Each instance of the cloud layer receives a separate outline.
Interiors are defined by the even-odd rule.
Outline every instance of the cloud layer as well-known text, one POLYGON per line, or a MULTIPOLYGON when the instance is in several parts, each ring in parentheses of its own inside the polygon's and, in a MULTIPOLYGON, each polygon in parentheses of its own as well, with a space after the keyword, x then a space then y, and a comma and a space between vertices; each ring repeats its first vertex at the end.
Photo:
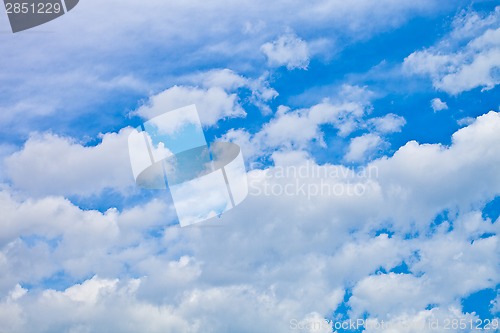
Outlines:
MULTIPOLYGON (((490 112, 480 117, 471 125, 456 132, 451 147, 410 142, 391 156, 369 163, 378 171, 370 177, 346 178, 341 171, 342 166, 328 165, 319 166, 305 158, 283 159, 290 166, 304 164, 329 171, 298 179, 312 189, 311 184, 364 184, 363 195, 325 193, 308 198, 301 192, 291 195, 253 195, 243 204, 206 228, 159 227, 173 220, 172 208, 156 200, 145 206, 118 212, 113 210, 103 213, 82 210, 60 197, 22 200, 3 192, 0 202, 3 213, 11 218, 2 221, 2 289, 5 296, 0 304, 4 317, 1 328, 8 331, 135 331, 139 327, 148 332, 171 330, 198 332, 208 329, 220 332, 247 332, 269 328, 277 332, 289 332, 291 320, 308 322, 334 311, 343 300, 346 289, 353 288, 349 302, 351 318, 357 318, 367 311, 371 318, 385 319, 428 315, 426 308, 431 303, 437 311, 449 312, 459 299, 475 291, 493 287, 499 282, 497 222, 484 219, 477 210, 500 193, 500 180, 496 166, 500 162, 496 144, 500 130, 500 113, 490 112), (70 282, 75 278, 83 280, 59 291, 45 287, 43 282, 56 278, 60 271, 70 282), (449 212, 448 218, 434 227, 434 218, 445 211, 449 212), (389 272, 404 261, 408 267, 408 273, 389 272), (162 236, 151 238, 148 233, 158 227, 162 236), (381 229, 391 230, 374 237, 369 236, 381 229), (24 284, 40 286, 34 289, 25 289, 24 284), (486 175, 481 181, 476 174, 486 175), (381 268, 388 273, 377 273, 381 268)), ((277 157, 275 167, 249 173, 253 188, 282 185, 294 179, 276 175, 281 163, 277 157)))

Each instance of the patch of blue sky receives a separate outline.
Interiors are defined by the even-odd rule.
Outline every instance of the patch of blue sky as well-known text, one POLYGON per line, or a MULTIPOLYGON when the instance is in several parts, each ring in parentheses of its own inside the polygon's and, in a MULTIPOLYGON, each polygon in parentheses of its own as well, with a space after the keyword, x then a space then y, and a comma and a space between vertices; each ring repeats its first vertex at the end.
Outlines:
POLYGON ((400 264, 394 267, 389 271, 396 274, 410 274, 412 273, 409 267, 406 262, 407 261, 402 261, 400 264))
POLYGON ((135 187, 124 193, 108 188, 99 193, 96 193, 90 196, 84 196, 72 195, 67 197, 70 202, 84 210, 96 210, 103 213, 112 208, 122 211, 131 207, 143 205, 155 199, 160 200, 168 205, 173 204, 172 198, 168 190, 148 190, 135 187))
POLYGON ((144 125, 144 130, 150 135, 154 148, 158 148, 161 143, 171 152, 175 154, 183 152, 189 149, 206 145, 206 140, 200 127, 193 124, 183 124, 182 128, 176 129, 174 133, 164 133, 154 124, 147 122, 144 125))
MULTIPOLYGON (((335 96, 335 89, 345 83, 367 85, 369 89, 376 91, 381 90, 385 93, 391 90, 391 81, 400 80, 399 76, 385 76, 389 82, 385 82, 375 77, 366 74, 382 63, 397 65, 407 56, 416 50, 436 42, 439 28, 442 24, 443 17, 434 17, 432 18, 415 18, 399 29, 386 32, 364 41, 345 41, 346 45, 328 62, 318 59, 312 60, 307 71, 296 70, 288 71, 281 69, 279 73, 280 79, 275 82, 274 86, 280 93, 279 99, 293 107, 304 107, 320 102, 323 98, 335 96)), ((398 83, 394 87, 401 87, 398 83)))
POLYGON ((482 212, 483 216, 483 218, 488 218, 493 222, 497 221, 500 215, 500 196, 497 196, 497 197, 486 204, 482 212))
POLYGON ((364 331, 364 327, 360 326, 353 329, 352 325, 348 325, 358 319, 364 320, 368 318, 368 314, 364 313, 360 318, 351 318, 350 315, 351 308, 349 305, 349 301, 352 296, 352 289, 348 288, 344 294, 344 298, 342 302, 333 313, 325 318, 327 321, 331 322, 334 329, 337 328, 339 329, 332 331, 337 333, 345 332, 356 333, 360 333, 364 331))
POLYGON ((482 320, 488 319, 491 320, 496 317, 498 318, 492 309, 492 302, 496 297, 500 289, 500 285, 497 285, 495 288, 485 289, 476 292, 469 295, 461 300, 462 307, 464 313, 475 313, 482 320))
POLYGON ((448 227, 447 232, 451 232, 453 229, 453 220, 450 216, 450 212, 449 210, 445 210, 437 214, 433 221, 430 223, 429 228, 427 235, 428 237, 432 237, 433 234, 437 231, 438 231, 439 227, 443 225, 443 223, 448 223, 448 227))
POLYGON ((58 291, 63 291, 77 284, 81 284, 93 277, 90 275, 83 277, 77 278, 68 273, 62 270, 55 273, 48 277, 43 278, 37 283, 33 283, 29 285, 22 285, 25 289, 32 290, 46 290, 48 289, 58 291))
POLYGON ((387 235, 388 238, 393 238, 391 237, 395 235, 395 232, 393 231, 388 227, 387 227, 375 231, 373 236, 376 237, 380 236, 381 235, 387 235))

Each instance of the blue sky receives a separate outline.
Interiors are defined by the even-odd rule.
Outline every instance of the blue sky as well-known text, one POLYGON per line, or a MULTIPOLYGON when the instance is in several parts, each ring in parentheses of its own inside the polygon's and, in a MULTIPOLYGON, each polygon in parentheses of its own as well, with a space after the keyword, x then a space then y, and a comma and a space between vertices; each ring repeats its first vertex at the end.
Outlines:
MULTIPOLYGON (((147 2, 86 0, 62 17, 28 31, 12 34, 5 14, 0 21, 0 85, 0 212, 0 332, 335 332, 335 323, 356 319, 407 325, 397 332, 435 332, 417 325, 430 322, 497 320, 500 312, 500 249, 499 244, 500 144, 500 4, 496 1, 357 1, 315 0, 309 3, 294 1, 185 1, 181 3, 152 0, 147 2), (139 189, 135 184, 128 156, 127 138, 132 129, 156 115, 196 103, 208 142, 230 141, 240 145, 248 171, 250 194, 242 204, 219 217, 188 228, 181 229, 169 191, 139 189), (323 171, 322 176, 299 176, 286 173, 300 167, 323 171), (291 195, 265 191, 285 188, 292 189, 291 195), (338 193, 312 192, 321 185, 338 193), (377 170, 376 175, 360 175, 367 167, 377 170), (364 191, 352 196, 353 187, 364 191)), ((392 332, 364 326, 359 332, 392 332)), ((450 331, 471 332, 470 327, 450 331)))

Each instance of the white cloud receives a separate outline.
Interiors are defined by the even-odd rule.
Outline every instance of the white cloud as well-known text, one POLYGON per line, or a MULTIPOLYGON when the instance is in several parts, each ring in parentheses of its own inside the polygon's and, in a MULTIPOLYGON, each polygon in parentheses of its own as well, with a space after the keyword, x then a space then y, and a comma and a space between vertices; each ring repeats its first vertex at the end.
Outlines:
POLYGON ((485 233, 495 234, 499 231, 498 226, 482 218, 480 212, 476 212, 463 215, 453 221, 453 228, 447 221, 437 228, 436 233, 429 237, 420 237, 404 242, 408 252, 416 251, 416 256, 406 260, 410 270, 409 274, 397 274, 393 273, 373 275, 359 281, 353 289, 353 296, 349 302, 352 309, 351 316, 355 318, 360 316, 365 312, 380 320, 385 320, 403 315, 415 315, 430 305, 439 308, 453 304, 461 297, 465 297, 476 291, 489 288, 494 288, 500 276, 500 270, 494 263, 500 254, 500 248, 497 235, 486 238, 481 238, 485 233))
MULTIPOLYGON (((269 329, 275 332, 290 332, 290 317, 297 314, 293 304, 279 303, 271 291, 261 293, 249 286, 217 287, 202 289, 194 289, 185 293, 176 306, 153 304, 138 298, 137 290, 144 283, 143 279, 124 281, 94 278, 79 285, 73 286, 63 291, 50 290, 40 294, 29 294, 19 303, 23 305, 22 310, 16 307, 18 303, 0 303, 11 317, 0 324, 1 329, 16 331, 27 330, 41 332, 48 332, 60 329, 70 332, 99 332, 103 330, 126 332, 142 331, 147 332, 182 332, 195 333, 210 330, 224 333, 262 331, 269 329), (94 301, 89 304, 71 296, 75 288, 95 296, 94 301)), ((298 321, 303 323, 321 320, 320 314, 311 313, 304 316, 296 317, 298 321)), ((326 332, 323 330, 311 330, 308 332, 326 332)))
MULTIPOLYGON (((70 287, 64 291, 63 295, 68 297, 71 301, 85 303, 92 305, 95 305, 98 300, 98 298, 104 294, 113 292, 116 288, 117 284, 120 281, 117 279, 112 280, 100 279, 96 276, 95 276, 89 280, 88 280, 81 284, 74 285, 70 287)), ((50 290, 46 292, 46 296, 53 295, 57 293, 50 290)))
POLYGON ((266 43, 261 46, 261 51, 267 56, 269 65, 274 66, 286 66, 288 70, 295 69, 307 69, 309 62, 309 51, 307 43, 293 34, 287 34, 280 37, 276 40, 272 42, 266 43))
POLYGON ((439 98, 435 98, 431 100, 431 106, 435 113, 436 112, 448 109, 448 107, 447 103, 443 101, 439 98))
POLYGON ((419 144, 414 141, 409 142, 398 150, 391 158, 383 158, 372 163, 380 169, 380 178, 386 179, 388 183, 396 184, 392 189, 391 194, 398 203, 391 214, 395 221, 400 213, 404 216, 413 215, 417 220, 424 221, 429 219, 443 207, 453 202, 456 209, 467 209, 467 204, 473 197, 477 201, 485 200, 498 190, 500 177, 491 167, 500 163, 500 159, 495 154, 494 149, 500 117, 499 113, 491 111, 477 119, 474 123, 454 133, 452 137, 452 146, 446 147, 441 145, 419 144), (446 188, 438 184, 447 184, 446 188), (406 210, 398 208, 404 206, 406 210), (482 174, 478 179, 477 174, 482 174))
POLYGON ((252 140, 252 135, 245 130, 241 129, 231 129, 225 134, 221 137, 220 141, 228 142, 232 142, 236 144, 240 147, 242 152, 245 159, 250 160, 257 156, 261 153, 261 149, 258 145, 258 143, 252 140))
POLYGON ((410 274, 398 274, 390 273, 388 274, 374 275, 361 280, 352 290, 353 295, 349 302, 352 308, 351 316, 354 318, 360 318, 365 311, 374 317, 386 318, 387 315, 400 314, 394 311, 404 312, 409 307, 419 309, 424 309, 427 305, 428 299, 421 297, 422 289, 426 289, 421 284, 418 278, 410 274))
POLYGON ((496 298, 492 301, 490 305, 491 305, 491 313, 495 315, 498 314, 500 314, 500 293, 498 293, 496 298))
POLYGON ((332 125, 337 131, 340 136, 345 137, 357 129, 365 127, 364 118, 372 109, 370 101, 373 93, 365 88, 355 86, 343 85, 334 99, 324 99, 323 102, 304 109, 293 110, 285 106, 279 106, 277 111, 269 122, 265 123, 259 131, 253 134, 241 129, 229 131, 221 140, 233 140, 241 145, 246 159, 252 160, 256 157, 272 153, 275 149, 302 150, 314 143, 324 147, 326 145, 323 138, 324 135, 320 128, 321 125, 332 125))
MULTIPOLYGON (((113 331, 128 332, 136 331, 153 332, 172 330, 195 332, 210 330, 221 332, 260 331, 289 332, 291 319, 307 324, 333 312, 342 301, 346 287, 353 286, 353 314, 369 310, 373 319, 378 314, 393 314, 392 318, 419 316, 429 302, 438 302, 441 309, 446 309, 476 290, 494 287, 500 279, 499 267, 498 224, 482 218, 480 209, 500 193, 500 177, 498 173, 500 115, 491 111, 454 134, 450 147, 409 142, 393 155, 369 163, 378 169, 378 173, 367 179, 353 175, 342 165, 317 165, 304 154, 282 150, 279 159, 285 164, 298 166, 308 162, 329 176, 299 176, 303 184, 363 184, 367 190, 361 195, 308 195, 298 192, 293 196, 251 195, 237 208, 199 227, 182 229, 174 224, 173 208, 158 200, 121 212, 110 210, 106 213, 83 211, 63 198, 21 199, 4 191, 0 194, 0 269, 2 273, 0 288, 0 302, 1 330, 42 332, 80 330, 91 332, 113 331), (49 290, 41 283, 63 271, 71 282, 58 291, 49 290), (392 274, 372 275, 382 268, 388 272, 405 260, 411 272, 402 276, 392 274), (444 211, 449 211, 449 221, 431 228, 434 217, 444 211), (40 286, 41 290, 33 289, 19 293, 18 284, 40 286), (386 303, 374 291, 377 285, 388 298, 386 303), (373 235, 384 228, 390 229, 394 235, 373 235), (392 292, 384 285, 388 281, 394 282, 392 292), (151 230, 158 230, 158 236, 152 237, 151 230), (485 234, 494 234, 487 238, 480 238, 485 234)), ((264 189, 266 185, 282 185, 298 177, 271 177, 278 167, 254 171, 249 174, 254 186, 264 189)), ((331 107, 322 106, 294 116, 329 120, 331 107)))
POLYGON ((96 194, 107 188, 122 191, 134 185, 128 153, 127 140, 129 129, 124 129, 117 133, 109 133, 102 135, 100 143, 95 146, 85 146, 69 138, 61 137, 52 134, 34 135, 29 138, 22 149, 8 156, 4 161, 6 175, 16 189, 20 189, 33 196, 50 195, 81 195, 86 196, 96 194))
POLYGON ((290 319, 290 330, 299 330, 303 332, 310 333, 331 333, 333 328, 332 327, 332 323, 327 322, 325 318, 320 315, 320 314, 313 312, 300 321, 296 319, 290 319))
POLYGON ((471 322, 474 330, 474 323, 479 323, 479 317, 472 314, 463 314, 458 305, 454 304, 446 308, 435 308, 428 310, 422 310, 415 314, 402 314, 383 321, 376 318, 371 318, 366 321, 366 333, 373 333, 377 332, 386 333, 398 332, 405 333, 430 333, 443 330, 451 332, 462 332, 466 331, 470 332, 471 322), (460 323, 466 327, 460 329, 460 323), (451 324, 456 322, 456 326, 451 324))
POLYGON ((472 12, 465 15, 460 15, 455 18, 454 30, 436 45, 426 50, 414 52, 405 59, 403 67, 410 73, 425 75, 429 75, 433 82, 434 87, 445 92, 456 95, 464 91, 468 91, 477 87, 481 87, 485 90, 491 89, 500 83, 500 77, 498 73, 500 66, 500 7, 498 7, 486 17, 481 17, 477 14, 472 12))
MULTIPOLYGON (((10 186, 1 184, 0 201, 0 331, 15 332, 239 332, 289 332, 292 318, 305 325, 325 322, 322 316, 331 314, 342 301, 345 289, 353 286, 352 315, 368 310, 371 317, 392 315, 390 320, 453 316, 466 317, 451 306, 472 292, 499 284, 498 223, 482 219, 480 208, 500 193, 499 158, 500 120, 498 112, 485 115, 454 134, 451 146, 410 142, 393 155, 369 163, 379 171, 374 178, 364 179, 355 177, 342 165, 316 165, 306 151, 311 142, 325 145, 321 125, 332 126, 343 138, 358 130, 370 130, 362 137, 383 140, 382 135, 400 130, 405 120, 395 115, 366 119, 371 109, 371 93, 363 88, 345 85, 341 95, 306 109, 293 110, 283 107, 254 135, 242 129, 229 131, 226 137, 239 143, 250 155, 269 154, 277 166, 307 164, 342 176, 304 177, 298 180, 307 185, 339 185, 342 190, 359 184, 367 190, 361 195, 312 195, 299 192, 292 196, 250 196, 241 206, 196 228, 178 228, 172 206, 158 200, 121 211, 111 209, 104 213, 83 210, 58 195, 89 195, 107 188, 121 189, 133 183, 126 148, 126 132, 104 134, 102 144, 89 148, 71 139, 49 134, 33 136, 17 154, 6 150, 10 186), (379 268, 389 271, 405 259, 411 273, 373 275, 379 268), (446 209, 450 221, 431 228, 434 216, 446 209), (437 310, 424 310, 429 301, 442 303, 437 310), (65 275, 55 291, 46 285, 65 275), (394 232, 392 236, 377 233, 386 228, 394 232), (496 235, 482 239, 484 233, 496 235), (25 198, 28 193, 40 198, 25 198)), ((70 59, 79 65, 124 70, 120 58, 134 58, 152 45, 165 68, 174 63, 180 70, 197 64, 234 58, 236 64, 258 55, 260 45, 274 36, 275 27, 284 24, 314 30, 338 28, 360 37, 402 23, 409 17, 440 5, 444 2, 422 1, 320 1, 312 3, 223 3, 227 15, 220 16, 221 2, 184 2, 174 6, 156 1, 149 3, 116 2, 94 3, 90 0, 80 5, 83 10, 54 23, 55 30, 73 17, 77 23, 58 39, 64 50, 28 52, 40 36, 26 37, 4 53, 10 60, 16 53, 20 59, 11 71, 24 80, 25 63, 57 63, 69 53, 77 56, 70 59), (245 28, 249 41, 226 33, 245 28), (269 20, 254 20, 265 4, 269 20), (74 38, 74 31, 86 31, 77 42, 74 38), (109 31, 97 42, 94 34, 109 31), (297 16, 280 15, 287 10, 293 10, 297 16), (80 50, 97 50, 89 54, 80 50)), ((204 111, 205 124, 212 125, 222 118, 244 116, 234 89, 250 89, 256 105, 277 96, 264 76, 253 81, 226 69, 201 73, 198 77, 167 78, 169 89, 152 97, 140 112, 155 114, 198 101, 210 106, 204 111)), ((31 86, 4 86, 24 97, 46 83, 45 92, 69 87, 71 98, 88 85, 74 84, 82 78, 77 75, 61 80, 59 85, 29 79, 31 86)), ((256 187, 287 184, 289 180, 270 177, 277 167, 250 172, 256 187)), ((109 91, 120 85, 144 89, 139 79, 113 79, 109 91)), ((144 65, 159 77, 169 71, 148 62, 144 65)), ((366 143, 353 150, 360 160, 367 154, 366 143)), ((45 103, 38 112, 48 114, 58 103, 45 103)), ((487 48, 493 37, 479 39, 476 47, 487 48)))
MULTIPOLYGON (((36 195, 80 195, 87 196, 97 194, 107 188, 122 192, 134 184, 130 174, 129 159, 126 138, 128 131, 123 129, 119 134, 110 133, 102 136, 102 142, 94 147, 86 147, 68 138, 63 138, 48 134, 34 136, 27 141, 24 148, 5 159, 7 178, 13 183, 14 187, 36 195), (41 175, 34 180, 29 176, 32 174, 41 175)), ((291 147, 302 149, 315 141, 321 145, 325 144, 319 126, 325 124, 333 125, 338 130, 340 135, 345 136, 357 129, 365 127, 363 117, 371 111, 370 98, 373 94, 362 87, 343 86, 334 104, 327 100, 308 109, 293 111, 281 106, 269 123, 265 124, 260 132, 252 135, 242 130, 229 131, 226 140, 237 141, 243 149, 244 156, 250 160, 263 153, 271 153, 274 148, 291 147), (295 127, 295 131, 288 130, 295 127)), ((239 105, 235 94, 230 95, 219 87, 200 88, 175 86, 151 98, 148 104, 142 106, 136 112, 148 118, 183 105, 194 102, 204 106, 197 111, 205 125, 214 125, 220 118, 244 115, 244 111, 239 105)), ((197 78, 187 78, 183 80, 197 80, 207 87, 216 83, 229 88, 247 86, 261 100, 273 98, 276 92, 265 85, 265 79, 249 80, 237 75, 233 71, 221 70, 199 74, 197 78)), ((393 131, 405 121, 401 117, 390 114, 384 117, 372 119, 370 125, 381 132, 393 131)))
POLYGON ((239 88, 244 86, 248 84, 249 80, 231 70, 227 69, 222 69, 220 70, 212 70, 205 72, 186 77, 186 80, 188 80, 195 84, 201 82, 205 88, 215 87, 219 87, 225 90, 231 90, 239 88))
POLYGON ((175 86, 151 97, 148 103, 137 110, 137 113, 146 119, 149 119, 169 111, 193 104, 199 105, 198 110, 202 124, 209 126, 216 124, 221 119, 233 117, 244 117, 246 113, 237 102, 238 98, 236 94, 228 94, 223 89, 215 87, 207 89, 202 89, 194 87, 175 86))
POLYGON ((467 126, 471 124, 475 121, 475 118, 471 117, 465 117, 457 120, 457 124, 460 126, 467 126))
MULTIPOLYGON (((414 314, 432 304, 445 305, 452 304, 458 297, 465 297, 476 291, 488 288, 495 288, 495 284, 499 277, 499 270, 495 268, 493 263, 497 260, 499 253, 498 238, 476 239, 472 245, 465 235, 453 232, 446 234, 441 234, 430 240, 420 240, 414 242, 419 254, 419 260, 409 266, 415 275, 409 274, 397 274, 391 273, 371 276, 359 282, 353 290, 353 297, 349 302, 352 307, 354 318, 366 311, 376 318, 384 319, 403 314, 414 314), (452 240, 454 245, 445 242, 452 240)), ((481 225, 488 226, 487 222, 481 225)), ((470 222, 466 218, 465 222, 470 222)))
MULTIPOLYGON (((104 276, 117 276, 123 269, 125 262, 147 260, 150 256, 150 251, 155 251, 155 244, 142 242, 150 230, 167 225, 175 221, 172 208, 160 201, 154 200, 146 204, 119 212, 115 209, 110 209, 104 213, 90 210, 85 211, 80 209, 61 197, 49 197, 37 200, 33 199, 23 200, 14 197, 3 190, 0 194, 0 205, 5 217, 0 220, 0 267, 4 273, 0 282, 0 295, 15 285, 14 281, 29 281, 36 283, 52 277, 62 271, 70 278, 78 281, 93 274, 104 276)), ((163 264, 167 265, 170 260, 164 259, 163 264)))
POLYGON ((383 141, 378 135, 374 134, 365 134, 365 135, 351 139, 348 150, 344 158, 347 162, 362 162, 377 150, 383 142, 383 141))
POLYGON ((278 94, 274 89, 269 86, 266 73, 255 79, 246 78, 228 69, 220 69, 184 76, 177 80, 185 85, 174 86, 150 97, 147 103, 138 108, 134 113, 148 119, 178 108, 193 104, 197 105, 199 115, 203 125, 213 127, 219 120, 238 117, 245 117, 246 113, 241 105, 237 92, 240 87, 246 89, 252 93, 249 101, 258 107, 265 113, 269 112, 269 108, 265 103, 275 98, 278 94))
POLYGON ((372 126, 376 132, 381 133, 387 133, 400 132, 402 128, 406 123, 406 121, 403 117, 390 113, 382 117, 374 118, 368 120, 368 124, 372 126))
POLYGON ((355 240, 347 242, 341 246, 332 258, 330 264, 338 270, 343 272, 342 277, 343 281, 358 281, 366 277, 381 268, 383 268, 387 271, 400 264, 403 258, 411 257, 413 248, 410 242, 406 242, 398 237, 389 238, 387 234, 382 234, 376 237, 363 236, 355 240), (352 264, 358 262, 357 266, 352 264))
POLYGON ((4 167, 5 160, 6 158, 18 150, 18 147, 14 145, 6 144, 0 144, 0 183, 2 183, 6 181, 5 166, 4 167))

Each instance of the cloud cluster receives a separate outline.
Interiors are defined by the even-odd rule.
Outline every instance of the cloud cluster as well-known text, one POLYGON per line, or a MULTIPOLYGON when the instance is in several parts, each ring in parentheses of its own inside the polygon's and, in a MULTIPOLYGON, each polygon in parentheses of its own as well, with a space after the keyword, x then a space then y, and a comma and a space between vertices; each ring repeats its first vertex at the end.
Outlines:
POLYGON ((328 126, 334 129, 339 137, 345 138, 357 131, 368 131, 368 133, 352 138, 345 160, 355 162, 362 162, 369 158, 374 151, 385 143, 383 136, 395 132, 399 132, 406 122, 404 118, 391 113, 381 117, 368 118, 372 110, 371 100, 375 94, 365 87, 343 85, 334 97, 325 99, 320 103, 307 108, 295 110, 282 105, 268 122, 263 124, 261 130, 255 133, 250 133, 244 129, 233 129, 224 135, 222 139, 232 141, 241 146, 245 157, 249 160, 272 154, 277 149, 308 151, 311 146, 326 147, 324 127, 328 126))
MULTIPOLYGON (((0 77, 3 86, 0 121, 5 125, 35 118, 56 115, 72 119, 83 105, 117 94, 139 94, 144 103, 131 107, 129 115, 149 118, 188 104, 197 104, 205 128, 227 128, 223 120, 261 115, 262 123, 228 130, 220 139, 237 142, 253 168, 248 172, 250 194, 239 207, 199 225, 180 229, 168 191, 131 198, 120 210, 103 198, 107 193, 134 194, 126 140, 130 129, 99 135, 99 143, 91 144, 67 134, 32 133, 20 148, 6 143, 0 147, 1 168, 0 201, 0 332, 103 332, 215 332, 222 333, 267 332, 331 332, 339 321, 364 318, 368 324, 383 321, 397 327, 382 332, 437 332, 421 323, 454 319, 476 320, 478 315, 465 312, 461 301, 476 291, 498 288, 500 281, 500 241, 498 237, 500 219, 482 213, 485 207, 500 195, 500 112, 490 111, 478 117, 463 118, 449 145, 407 142, 390 156, 381 156, 391 134, 401 131, 407 120, 394 113, 372 116, 374 93, 367 87, 345 84, 318 104, 296 108, 271 103, 279 94, 271 85, 273 78, 262 72, 261 66, 306 69, 312 57, 331 47, 338 36, 362 40, 423 13, 436 12, 451 5, 441 1, 358 0, 349 2, 338 0, 243 2, 189 0, 177 4, 156 0, 147 2, 87 0, 69 14, 44 26, 58 34, 25 34, 2 53, 1 59, 17 59, 0 77), (87 209, 69 200, 101 196, 101 211, 87 209), (323 41, 310 33, 328 33, 323 41)), ((491 88, 496 85, 499 9, 485 17, 469 11, 455 19, 453 30, 436 46, 410 54, 403 65, 410 73, 430 75, 436 88, 454 94, 478 87, 491 88)), ((491 314, 499 313, 499 296, 490 303, 491 314)), ((448 106, 439 98, 430 104, 436 111, 448 106)), ((368 326, 366 332, 381 332, 368 326)))
MULTIPOLYGON (((498 222, 483 218, 480 209, 500 193, 499 156, 500 113, 490 112, 454 134, 451 146, 408 143, 391 156, 375 160, 368 165, 379 171, 369 178, 345 178, 349 169, 339 165, 318 165, 308 157, 283 150, 280 158, 289 166, 307 164, 329 172, 302 177, 306 184, 320 183, 348 185, 349 180, 365 185, 364 195, 317 195, 309 198, 300 192, 293 196, 251 196, 239 207, 201 227, 179 229, 175 224, 172 207, 157 200, 121 212, 114 210, 103 213, 82 210, 63 198, 19 199, 3 190, 0 202, 2 210, 0 264, 4 274, 1 283, 2 330, 48 332, 56 330, 72 332, 133 331, 157 332, 165 330, 235 332, 272 331, 289 333, 291 323, 311 324, 328 315, 342 303, 346 290, 351 289, 352 296, 347 300, 351 319, 368 312, 370 319, 415 320, 423 316, 463 316, 458 300, 476 291, 495 287, 500 281, 500 272, 496 261, 499 255, 498 222), (54 289, 45 284, 61 275, 67 287, 54 289), (445 220, 435 225, 434 218, 443 212, 449 212, 445 220), (409 270, 403 273, 390 272, 404 262, 409 270)), ((277 166, 262 170, 254 170, 249 175, 253 185, 263 187, 289 180, 271 176, 280 165, 278 158, 277 166)), ((330 115, 317 110, 306 116, 330 115)))
MULTIPOLYGON (((449 4, 434 0, 411 2, 384 0, 376 4, 367 0, 357 0, 348 5, 343 1, 318 0, 312 3, 281 1, 234 1, 230 3, 220 0, 210 2, 195 0, 172 3, 157 0, 141 3, 114 0, 106 2, 90 0, 80 4, 68 15, 35 29, 42 34, 3 35, 3 41, 7 46, 0 55, 0 62, 10 65, 2 70, 0 100, 1 119, 4 124, 17 125, 13 130, 26 135, 30 130, 30 125, 41 120, 54 120, 62 117, 67 121, 101 117, 103 108, 109 99, 118 97, 126 101, 133 95, 132 101, 148 97, 148 93, 176 85, 178 77, 195 68, 229 67, 251 76, 257 75, 254 69, 262 66, 265 61, 260 47, 275 39, 281 31, 295 31, 304 41, 297 41, 288 37, 280 37, 269 49, 272 58, 293 66, 305 66, 308 40, 310 30, 326 36, 322 41, 311 41, 318 44, 310 49, 323 48, 322 53, 332 53, 328 45, 334 45, 335 40, 348 35, 350 39, 368 38, 379 32, 401 25, 413 17, 450 8, 449 4), (299 54, 290 55, 290 51, 299 50, 299 54)), ((206 98, 210 102, 214 94, 223 94, 219 90, 205 97, 199 90, 182 90, 186 98, 206 98)), ((7 19, 0 22, 2 31, 9 30, 7 19)), ((133 109, 132 103, 125 108, 133 109)))
MULTIPOLYGON (((5 146, 6 155, 2 162, 4 166, 3 175, 16 189, 35 197, 50 195, 70 196, 74 195, 86 197, 100 194, 107 189, 124 194, 135 184, 131 173, 127 144, 130 128, 125 128, 116 133, 108 133, 100 135, 100 142, 94 145, 89 145, 74 139, 49 133, 41 134, 33 133, 20 150, 13 152, 14 147, 5 146)), ((199 104, 199 115, 204 126, 213 126, 223 119, 247 116, 236 93, 237 89, 246 89, 250 94, 250 98, 246 101, 262 108, 262 112, 266 113, 270 111, 266 103, 277 96, 277 92, 270 87, 265 75, 255 79, 245 78, 228 69, 206 71, 180 78, 184 85, 172 87, 151 97, 133 113, 147 119, 189 104, 199 104)))
POLYGON ((309 51, 307 43, 293 34, 288 34, 280 37, 275 41, 263 44, 261 47, 261 51, 266 55, 269 65, 274 66, 286 66, 288 70, 295 69, 307 69, 309 62, 309 51))
POLYGON ((424 50, 414 52, 405 59, 403 67, 410 73, 430 76, 435 88, 454 95, 479 87, 485 90, 491 89, 500 83, 499 69, 500 65, 500 7, 496 7, 495 11, 483 17, 474 12, 465 12, 455 18, 454 29, 436 45, 424 50))
POLYGON ((278 94, 274 89, 270 87, 265 74, 256 79, 250 79, 242 76, 229 69, 220 69, 188 75, 177 80, 184 85, 172 87, 150 97, 147 103, 138 108, 134 113, 145 119, 149 119, 169 111, 188 105, 195 104, 200 106, 198 110, 202 124, 206 126, 214 126, 220 120, 230 118, 245 117, 246 113, 243 108, 237 90, 245 89, 249 91, 251 95, 249 102, 259 107, 265 114, 270 111, 266 103, 275 98, 278 94))
POLYGON ((128 154, 127 141, 130 130, 126 128, 117 133, 108 133, 101 136, 101 142, 94 146, 86 146, 70 138, 58 136, 53 134, 34 134, 26 141, 23 148, 4 159, 6 177, 16 189, 24 191, 31 196, 60 195, 64 196, 77 195, 87 196, 97 194, 106 189, 113 189, 117 191, 122 191, 134 185, 128 154))
POLYGON ((345 156, 344 159, 349 162, 363 162, 367 155, 373 153, 383 142, 379 136, 375 134, 369 133, 352 139, 348 148, 348 151, 345 156))
POLYGON ((448 109, 448 107, 447 103, 443 101, 439 98, 435 98, 431 100, 431 106, 434 111, 435 112, 436 112, 448 109))

